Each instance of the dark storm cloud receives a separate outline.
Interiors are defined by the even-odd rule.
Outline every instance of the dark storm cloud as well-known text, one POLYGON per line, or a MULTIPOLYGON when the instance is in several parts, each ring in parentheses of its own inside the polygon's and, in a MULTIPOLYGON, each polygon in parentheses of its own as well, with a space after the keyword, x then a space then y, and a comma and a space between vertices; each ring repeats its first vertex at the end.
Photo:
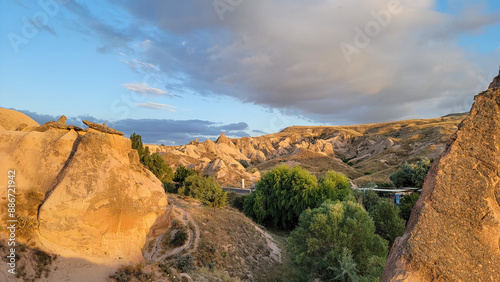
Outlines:
MULTIPOLYGON (((458 43, 462 34, 478 34, 486 27, 500 23, 500 14, 485 12, 486 6, 468 3, 457 16, 434 11, 435 0, 412 1, 408 0, 396 1, 396 8, 390 6, 393 1, 370 1, 364 0, 342 1, 268 1, 260 0, 244 1, 225 12, 223 21, 209 0, 161 1, 147 0, 143 1, 111 1, 115 5, 129 12, 135 22, 129 29, 115 29, 95 19, 88 10, 81 7, 72 8, 75 13, 81 13, 94 21, 87 26, 104 41, 107 47, 126 46, 139 40, 147 40, 149 47, 142 50, 143 61, 156 65, 165 77, 175 77, 183 73, 183 87, 191 89, 202 95, 225 95, 234 97, 242 101, 279 109, 290 114, 304 115, 314 120, 329 123, 355 123, 375 122, 422 116, 435 116, 451 112, 468 110, 480 79, 496 69, 496 65, 481 64, 476 55, 468 54, 458 43), (137 26, 154 28, 154 33, 145 32, 137 26), (340 46, 353 46, 347 54, 340 46)), ((499 61, 499 53, 493 53, 489 59, 499 61)))
MULTIPOLYGON (((172 145, 179 145, 186 144, 191 140, 198 138, 201 142, 206 139, 215 139, 224 131, 228 137, 242 137, 250 135, 243 130, 248 130, 248 124, 242 122, 230 124, 222 124, 204 120, 180 120, 158 119, 126 119, 115 121, 110 121, 99 119, 86 115, 87 116, 68 117, 66 124, 76 125, 86 129, 88 127, 82 123, 82 120, 88 120, 98 123, 105 123, 109 126, 123 132, 127 138, 134 132, 141 135, 144 143, 172 145)), ((51 121, 57 120, 60 116, 55 116, 37 113, 25 110, 17 110, 29 116, 41 124, 51 121)))

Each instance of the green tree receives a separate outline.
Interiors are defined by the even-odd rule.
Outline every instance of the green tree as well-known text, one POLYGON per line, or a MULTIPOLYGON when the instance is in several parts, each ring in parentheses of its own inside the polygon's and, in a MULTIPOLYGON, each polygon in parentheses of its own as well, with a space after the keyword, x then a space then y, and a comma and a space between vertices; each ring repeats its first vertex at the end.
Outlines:
POLYGON ((208 207, 212 208, 212 215, 216 208, 220 208, 227 205, 227 193, 224 191, 222 189, 213 177, 206 177, 195 174, 197 175, 192 175, 186 178, 184 183, 184 187, 179 190, 179 194, 192 197, 198 199, 208 207))
POLYGON ((141 163, 145 165, 160 181, 164 182, 168 182, 172 181, 173 176, 173 172, 172 168, 167 165, 161 156, 157 153, 150 154, 149 148, 148 146, 144 147, 142 140, 142 137, 134 132, 130 137, 132 148, 137 150, 138 152, 141 163))
POLYGON ((307 171, 300 167, 296 166, 291 168, 285 165, 282 165, 271 170, 265 174, 257 184, 256 191, 245 198, 243 210, 246 215, 255 219, 258 223, 271 225, 289 230, 295 227, 302 212, 308 208, 314 208, 318 206, 326 199, 341 200, 352 195, 348 179, 342 174, 334 172, 329 172, 325 177, 321 179, 319 185, 316 178, 307 171))
POLYGON ((363 192, 363 205, 366 211, 367 210, 368 211, 373 207, 379 204, 382 200, 375 191, 371 190, 367 190, 363 192))
POLYGON ((419 194, 417 193, 411 193, 413 194, 406 195, 401 198, 399 207, 401 211, 401 217, 407 222, 408 222, 413 208, 419 198, 419 194))
POLYGON ((134 132, 130 137, 130 138, 132 144, 132 148, 138 151, 139 157, 141 161, 142 161, 145 155, 145 151, 142 140, 142 137, 134 132))
POLYGON ((400 236, 404 233, 405 225, 405 220, 400 217, 400 213, 399 208, 391 203, 389 199, 383 199, 375 205, 368 211, 370 215, 374 221, 375 225, 375 232, 383 238, 389 242, 389 246, 393 246, 392 245, 396 237, 400 236))
POLYGON ((312 210, 308 209, 302 213, 297 227, 290 235, 287 244, 291 254, 292 262, 312 274, 313 278, 317 277, 323 280, 346 281, 353 281, 366 280, 370 277, 379 275, 380 268, 373 266, 380 265, 373 262, 379 262, 386 259, 387 253, 387 242, 375 233, 375 226, 372 219, 361 205, 350 201, 334 202, 327 200, 319 207, 312 210))
POLYGON ((201 202, 212 209, 212 216, 214 213, 216 208, 221 208, 226 206, 228 202, 227 199, 227 192, 223 191, 222 188, 218 187, 210 186, 209 188, 204 190, 200 197, 201 202))
POLYGON ((187 177, 194 175, 197 175, 197 172, 193 169, 187 169, 184 165, 180 165, 176 170, 174 176, 173 175, 173 180, 174 182, 178 182, 181 185, 183 185, 187 177))
POLYGON ((346 176, 341 173, 333 171, 329 171, 326 176, 319 179, 319 184, 320 196, 319 203, 321 203, 328 199, 333 201, 338 200, 342 201, 347 199, 353 196, 349 180, 346 176))
POLYGON ((425 178, 431 166, 431 161, 427 158, 426 158, 414 164, 409 164, 405 162, 402 167, 389 176, 396 187, 413 187, 422 188, 425 178))

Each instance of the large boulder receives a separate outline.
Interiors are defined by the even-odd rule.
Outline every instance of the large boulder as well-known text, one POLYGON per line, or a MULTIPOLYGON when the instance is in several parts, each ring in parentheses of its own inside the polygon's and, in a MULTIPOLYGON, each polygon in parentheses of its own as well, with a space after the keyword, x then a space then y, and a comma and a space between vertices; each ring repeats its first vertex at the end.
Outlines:
MULTIPOLYGON (((140 164, 137 151, 131 148, 131 142, 128 138, 91 129, 85 132, 52 127, 43 132, 35 131, 28 132, 8 130, 0 131, 0 171, 16 170, 17 195, 21 198, 20 203, 26 206, 22 199, 29 193, 41 195, 39 206, 31 207, 35 212, 32 218, 37 224, 31 237, 26 239, 30 242, 41 246, 48 251, 70 257, 109 259, 123 263, 136 262, 142 260, 141 250, 152 227, 159 222, 167 207, 167 201, 161 182, 150 172, 140 164)), ((0 189, 7 190, 7 180, 0 182, 0 189)), ((6 214, 6 204, 2 204, 0 210, 1 214, 6 214)))
POLYGON ((148 233, 158 217, 165 212, 167 201, 160 182, 149 171, 141 169, 137 159, 131 151, 131 141, 126 138, 89 129, 88 133, 76 140, 74 153, 68 159, 64 168, 58 176, 57 182, 47 194, 46 199, 39 209, 39 230, 43 243, 54 249, 58 249, 92 257, 110 257, 114 259, 127 258, 132 261, 139 261, 142 257, 141 249, 148 233))
POLYGON ((391 250, 382 279, 384 281, 500 281, 500 88, 492 88, 475 97, 475 102, 468 117, 463 121, 458 130, 452 137, 443 154, 434 162, 425 182, 421 196, 413 210, 404 235, 397 239, 391 250))

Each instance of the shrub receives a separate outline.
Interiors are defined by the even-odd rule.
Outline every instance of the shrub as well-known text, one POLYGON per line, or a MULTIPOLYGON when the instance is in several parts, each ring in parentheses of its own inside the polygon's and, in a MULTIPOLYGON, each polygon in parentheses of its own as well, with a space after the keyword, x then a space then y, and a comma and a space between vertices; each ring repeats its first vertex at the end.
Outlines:
POLYGON ((177 194, 180 187, 171 182, 163 182, 164 186, 164 189, 166 193, 168 193, 177 194))
POLYGON ((302 212, 308 208, 314 208, 318 206, 326 199, 343 199, 351 194, 349 180, 340 173, 330 172, 325 177, 321 179, 319 185, 316 178, 307 171, 298 166, 290 168, 284 164, 266 173, 257 184, 256 191, 245 198, 244 201, 243 210, 246 215, 251 217, 261 224, 267 224, 286 229, 292 229, 296 226, 299 217, 302 212))
POLYGON ((191 175, 185 179, 184 185, 183 189, 179 189, 179 193, 188 196, 198 199, 208 207, 212 208, 212 215, 216 208, 221 208, 227 205, 227 193, 224 191, 222 189, 213 177, 206 177, 198 175, 191 175))
POLYGON ((247 160, 241 159, 240 158, 239 162, 245 169, 249 167, 249 164, 247 160))
POLYGON ((243 209, 245 197, 247 197, 247 195, 241 195, 235 192, 228 192, 227 195, 229 205, 234 208, 240 210, 238 211, 243 211, 243 209))
POLYGON ((188 254, 184 255, 176 255, 174 258, 174 260, 176 268, 182 272, 187 272, 187 271, 195 269, 194 264, 194 260, 191 254, 188 254))
POLYGON ((313 278, 318 278, 325 280, 356 281, 378 276, 380 268, 374 266, 385 260, 387 253, 387 242, 375 233, 375 223, 361 205, 350 201, 334 202, 327 200, 319 207, 312 210, 308 209, 302 213, 297 227, 291 234, 287 243, 293 263, 312 274, 313 278))
POLYGON ((188 177, 193 175, 197 175, 197 172, 193 169, 187 169, 184 165, 180 165, 176 170, 176 171, 173 177, 173 181, 177 182, 181 185, 183 185, 185 181, 188 177))
POLYGON ((178 247, 184 245, 184 244, 188 238, 188 234, 186 230, 185 229, 181 229, 177 231, 174 236, 170 242, 170 245, 176 247, 178 247))

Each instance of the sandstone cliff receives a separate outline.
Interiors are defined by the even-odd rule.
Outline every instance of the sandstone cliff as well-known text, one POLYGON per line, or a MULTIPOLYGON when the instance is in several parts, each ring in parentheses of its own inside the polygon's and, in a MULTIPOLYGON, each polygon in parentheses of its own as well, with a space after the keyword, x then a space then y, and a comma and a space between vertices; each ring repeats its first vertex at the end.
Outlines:
POLYGON ((382 281, 500 281, 500 111, 500 88, 490 88, 489 90, 477 95, 469 116, 462 122, 458 131, 452 137, 445 151, 433 165, 426 179, 422 194, 413 211, 404 235, 396 240, 388 259, 382 281))
MULTIPOLYGON (((17 216, 28 222, 33 230, 26 230, 26 236, 17 239, 42 247, 48 251, 66 256, 90 259, 101 258, 123 262, 142 261, 142 248, 146 241, 146 236, 159 217, 166 212, 167 200, 160 182, 155 176, 140 164, 137 152, 131 149, 130 139, 92 129, 84 130, 65 125, 65 119, 42 126, 32 122, 28 125, 33 130, 17 131, 10 130, 31 119, 23 114, 2 109, 0 113, 0 125, 7 130, 0 131, 0 170, 3 176, 0 185, 1 191, 7 191, 7 170, 16 170, 16 197, 18 201, 17 216)), ((3 198, 0 213, 7 214, 3 198)))

